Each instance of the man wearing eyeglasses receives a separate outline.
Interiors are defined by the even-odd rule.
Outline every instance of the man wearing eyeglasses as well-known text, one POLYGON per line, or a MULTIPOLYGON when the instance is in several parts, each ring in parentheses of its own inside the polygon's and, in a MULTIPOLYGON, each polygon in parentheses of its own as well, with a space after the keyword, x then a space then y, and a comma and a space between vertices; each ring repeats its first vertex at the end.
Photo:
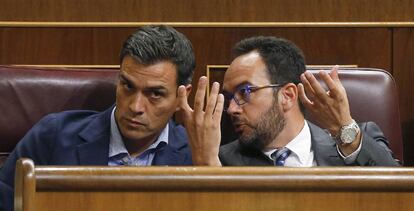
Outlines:
POLYGON ((389 166, 397 166, 398 164, 393 157, 387 141, 376 124, 371 122, 358 124, 352 119, 345 90, 338 77, 337 71, 338 67, 334 67, 330 73, 320 72, 321 77, 329 88, 329 93, 324 90, 314 76, 306 71, 304 58, 301 50, 292 43, 286 40, 273 37, 253 37, 241 41, 234 47, 235 57, 225 74, 223 84, 223 93, 219 94, 219 84, 214 82, 204 110, 204 99, 206 90, 207 78, 202 76, 199 81, 193 110, 187 103, 185 87, 179 87, 179 96, 184 117, 184 121, 190 142, 194 164, 199 165, 228 166, 251 166, 268 165, 301 167, 357 165, 364 166, 372 165, 389 166), (220 146, 221 137, 220 122, 223 110, 229 114, 239 139, 221 147, 220 146), (303 106, 318 117, 319 127, 305 120, 303 106))

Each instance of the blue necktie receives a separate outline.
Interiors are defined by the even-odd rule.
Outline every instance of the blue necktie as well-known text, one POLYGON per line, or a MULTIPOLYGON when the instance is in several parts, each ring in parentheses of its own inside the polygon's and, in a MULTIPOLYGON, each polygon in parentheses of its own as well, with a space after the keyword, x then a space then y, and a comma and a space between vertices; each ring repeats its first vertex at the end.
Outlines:
POLYGON ((279 149, 271 154, 271 158, 272 157, 274 161, 274 165, 277 166, 284 166, 285 162, 285 161, 290 154, 291 152, 288 148, 284 147, 284 148, 279 149))

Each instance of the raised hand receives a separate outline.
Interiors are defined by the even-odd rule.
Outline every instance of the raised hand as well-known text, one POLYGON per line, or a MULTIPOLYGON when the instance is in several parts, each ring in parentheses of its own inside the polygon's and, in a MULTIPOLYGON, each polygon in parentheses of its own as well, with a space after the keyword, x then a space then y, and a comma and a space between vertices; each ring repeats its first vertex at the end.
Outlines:
MULTIPOLYGON (((329 131, 334 136, 338 135, 342 126, 350 124, 352 122, 352 118, 350 112, 349 104, 346 91, 339 79, 338 74, 338 66, 334 66, 329 74, 323 71, 318 73, 321 78, 328 87, 328 91, 325 91, 321 85, 317 80, 310 72, 306 72, 301 75, 302 84, 298 84, 299 90, 299 97, 301 101, 310 113, 310 114, 319 126, 329 131)), ((338 145, 343 154, 348 155, 357 150, 361 140, 361 133, 359 133, 355 140, 351 144, 343 145, 338 145)))
POLYGON ((205 98, 207 82, 207 78, 203 75, 199 80, 194 103, 194 109, 191 108, 188 103, 186 90, 184 86, 180 86, 178 89, 178 94, 181 112, 186 130, 187 132, 192 153, 193 165, 202 165, 221 166, 218 156, 221 138, 220 123, 222 115, 224 102, 224 96, 219 93, 220 86, 218 82, 214 82, 209 96, 207 100, 206 108, 204 109, 205 98))
POLYGON ((320 71, 318 74, 328 87, 328 91, 325 90, 317 80, 310 72, 306 72, 301 75, 301 80, 303 84, 299 84, 299 97, 301 101, 310 113, 310 114, 319 126, 328 130, 331 134, 336 135, 342 126, 351 123, 352 119, 347 96, 345 89, 339 79, 338 74, 338 66, 334 66, 329 74, 324 71, 320 71))

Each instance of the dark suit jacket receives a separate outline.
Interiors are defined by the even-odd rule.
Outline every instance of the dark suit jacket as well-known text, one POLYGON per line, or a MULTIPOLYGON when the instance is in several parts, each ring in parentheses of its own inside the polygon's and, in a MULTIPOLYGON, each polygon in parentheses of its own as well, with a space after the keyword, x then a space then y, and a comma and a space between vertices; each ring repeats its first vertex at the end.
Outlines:
MULTIPOLYGON (((0 172, 0 210, 11 210, 13 202, 14 172, 16 160, 22 157, 32 158, 36 165, 107 165, 108 161, 110 133, 110 119, 113 106, 105 111, 101 112, 91 111, 69 111, 48 115, 38 122, 25 136, 18 144, 14 150, 8 158, 0 172)), ((186 136, 185 129, 181 126, 176 125, 172 120, 169 124, 169 143, 156 151, 152 165, 192 165, 191 155, 186 136)))
MULTIPOLYGON (((363 136, 361 150, 354 164, 351 165, 364 166, 399 166, 398 162, 394 159, 391 151, 388 147, 388 142, 378 126, 373 121, 359 124, 363 136)), ((233 142, 220 147, 219 156, 223 166, 256 166, 273 165, 273 162, 259 150, 243 147, 237 140, 233 142)), ((330 137, 328 133, 319 127, 309 122, 308 123, 311 134, 311 146, 314 151, 315 160, 318 166, 344 166, 346 165, 337 151, 335 141, 330 137)))

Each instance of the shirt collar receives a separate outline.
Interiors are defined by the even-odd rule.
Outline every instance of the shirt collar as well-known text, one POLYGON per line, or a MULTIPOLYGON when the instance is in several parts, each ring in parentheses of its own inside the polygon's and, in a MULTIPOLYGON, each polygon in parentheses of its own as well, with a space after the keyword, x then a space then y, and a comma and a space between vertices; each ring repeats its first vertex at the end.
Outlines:
MULTIPOLYGON (((110 157, 112 157, 121 154, 125 154, 129 155, 129 154, 125 146, 120 132, 115 119, 115 112, 116 106, 115 106, 111 113, 110 132, 109 156, 110 157)), ((153 144, 150 145, 145 151, 152 149, 154 149, 161 143, 163 143, 168 144, 169 124, 168 122, 165 127, 162 131, 160 135, 153 144)))
POLYGON ((311 150, 311 135, 309 126, 306 120, 304 122, 304 126, 298 135, 291 141, 285 146, 292 151, 292 153, 296 154, 298 157, 301 164, 305 164, 309 159, 310 152, 311 150))
MULTIPOLYGON (((309 126, 306 120, 305 119, 304 124, 304 125, 302 129, 297 136, 288 143, 285 147, 289 149, 294 154, 299 158, 299 162, 302 164, 306 164, 309 159, 310 154, 311 150, 311 135, 309 126)), ((276 149, 264 152, 265 155, 271 159, 271 154, 276 151, 276 149)))

